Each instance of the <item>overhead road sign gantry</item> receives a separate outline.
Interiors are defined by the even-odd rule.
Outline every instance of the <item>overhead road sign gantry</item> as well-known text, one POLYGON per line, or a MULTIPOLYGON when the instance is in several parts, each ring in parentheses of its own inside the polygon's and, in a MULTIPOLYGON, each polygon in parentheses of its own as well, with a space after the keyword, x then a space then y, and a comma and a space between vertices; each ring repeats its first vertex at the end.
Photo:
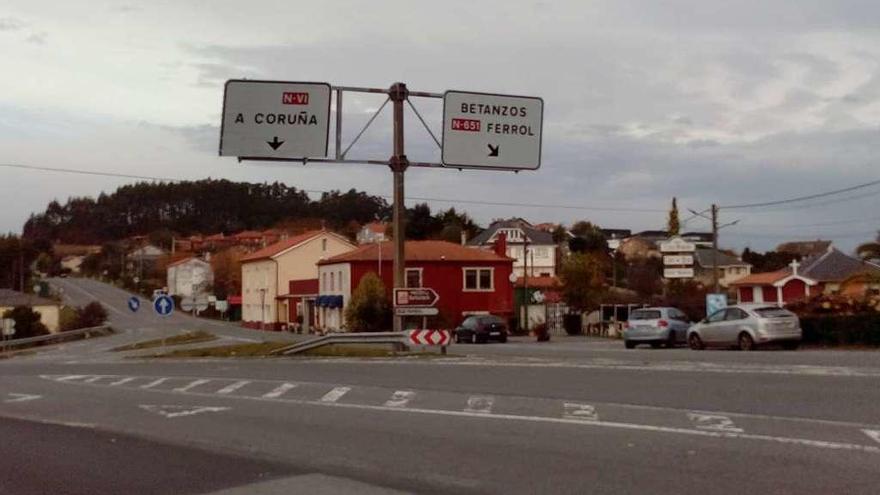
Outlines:
POLYGON ((315 83, 249 80, 230 80, 225 84, 219 155, 224 156, 235 156, 241 158, 263 158, 296 159, 328 156, 331 91, 329 83, 315 83))
POLYGON ((446 167, 509 170, 535 170, 540 167, 541 157, 543 114, 543 102, 542 98, 459 91, 448 91, 444 94, 442 160, 446 167))

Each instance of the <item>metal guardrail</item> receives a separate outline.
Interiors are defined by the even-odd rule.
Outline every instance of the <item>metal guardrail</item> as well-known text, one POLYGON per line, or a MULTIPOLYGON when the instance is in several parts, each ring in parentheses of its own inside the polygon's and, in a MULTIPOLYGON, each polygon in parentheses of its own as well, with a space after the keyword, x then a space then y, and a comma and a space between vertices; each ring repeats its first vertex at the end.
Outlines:
POLYGON ((11 349, 49 342, 59 342, 73 339, 74 338, 88 338, 93 334, 103 334, 111 332, 110 326, 105 325, 103 326, 93 327, 62 332, 42 336, 7 340, 0 342, 0 348, 5 349, 11 349))
POLYGON ((404 346, 407 341, 409 334, 408 330, 400 332, 378 332, 356 333, 333 333, 305 341, 292 344, 272 351, 273 355, 289 355, 298 354, 313 349, 327 345, 336 344, 392 344, 404 346))

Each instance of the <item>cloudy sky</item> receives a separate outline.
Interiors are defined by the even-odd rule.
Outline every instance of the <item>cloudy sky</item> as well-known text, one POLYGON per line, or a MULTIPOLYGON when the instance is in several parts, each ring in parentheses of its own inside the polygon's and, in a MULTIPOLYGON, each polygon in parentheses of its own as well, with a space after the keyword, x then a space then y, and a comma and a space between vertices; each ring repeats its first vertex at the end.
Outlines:
MULTIPOLYGON (((63 168, 180 179, 219 178, 254 181, 278 181, 313 191, 356 188, 384 196, 391 193, 390 174, 380 166, 256 164, 216 156, 224 80, 234 78, 324 81, 340 85, 385 87, 400 80, 412 89, 439 92, 455 89, 541 96, 545 101, 543 164, 539 171, 518 173, 414 169, 407 173, 407 194, 430 199, 433 207, 463 206, 483 224, 495 217, 521 216, 535 222, 590 220, 607 228, 663 229, 669 201, 676 195, 683 210, 769 201, 826 191, 880 179, 880 3, 875 0, 625 0, 528 2, 511 0, 455 1, 152 1, 148 2, 5 0, 0 5, 0 164, 63 168), (461 200, 522 204, 514 206, 466 204, 461 200)), ((722 246, 768 249, 785 240, 830 238, 846 250, 873 237, 880 224, 880 185, 845 194, 779 207, 721 210, 721 223, 740 221, 722 231, 722 246)), ((0 166, 0 231, 19 231, 27 216, 51 200, 110 191, 128 179, 47 172, 0 166)), ((390 115, 386 110, 348 156, 381 159, 390 155, 390 115)), ((345 97, 344 140, 347 144, 383 100, 368 95, 345 97)), ((438 148, 409 113, 406 151, 412 160, 438 161, 438 148)), ((438 134, 442 108, 436 99, 414 101, 438 134)), ((691 220, 686 229, 706 230, 705 221, 691 220)))

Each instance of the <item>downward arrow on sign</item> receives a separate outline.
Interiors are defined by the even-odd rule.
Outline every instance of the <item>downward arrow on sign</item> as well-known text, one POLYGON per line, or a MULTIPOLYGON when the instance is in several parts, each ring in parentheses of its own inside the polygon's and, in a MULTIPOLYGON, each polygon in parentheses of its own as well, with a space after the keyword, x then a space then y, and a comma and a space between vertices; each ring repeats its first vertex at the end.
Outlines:
POLYGON ((42 395, 25 394, 15 393, 9 393, 8 396, 13 398, 9 399, 3 401, 6 403, 25 402, 42 398, 42 395))
POLYGON ((267 143, 273 150, 277 150, 280 146, 284 144, 284 141, 279 141, 278 137, 274 135, 274 139, 271 141, 267 141, 267 143))

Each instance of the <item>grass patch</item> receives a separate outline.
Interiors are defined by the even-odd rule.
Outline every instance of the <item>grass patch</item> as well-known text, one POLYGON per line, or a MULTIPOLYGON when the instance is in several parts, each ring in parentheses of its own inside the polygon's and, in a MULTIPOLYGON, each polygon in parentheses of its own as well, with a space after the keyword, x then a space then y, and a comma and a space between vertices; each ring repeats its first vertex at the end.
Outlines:
MULTIPOLYGON (((164 339, 164 345, 168 346, 198 343, 213 341, 217 339, 216 335, 203 331, 198 331, 194 332, 187 332, 164 339)), ((156 339, 154 340, 144 341, 110 349, 115 352, 126 351, 140 350, 160 347, 163 345, 163 339, 156 339)))
POLYGON ((273 350, 290 345, 286 342, 269 342, 227 345, 188 349, 180 349, 171 351, 164 354, 158 354, 146 356, 137 356, 138 358, 145 357, 169 357, 174 358, 197 357, 268 357, 273 350))

